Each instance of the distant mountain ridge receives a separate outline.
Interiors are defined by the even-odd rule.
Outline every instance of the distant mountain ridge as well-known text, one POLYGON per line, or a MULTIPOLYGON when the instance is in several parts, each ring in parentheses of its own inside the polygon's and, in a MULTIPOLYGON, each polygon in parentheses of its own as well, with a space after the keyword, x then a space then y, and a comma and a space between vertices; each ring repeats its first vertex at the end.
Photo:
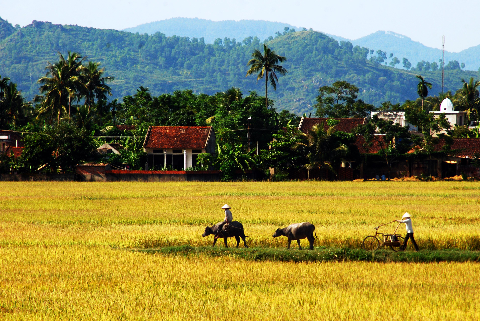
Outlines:
POLYGON ((235 21, 231 20, 221 21, 214 21, 196 18, 172 18, 164 20, 143 24, 136 27, 124 29, 124 31, 143 34, 144 33, 151 35, 158 31, 168 36, 175 36, 195 38, 199 39, 204 38, 205 43, 213 44, 216 39, 230 38, 240 42, 249 37, 258 37, 262 42, 268 38, 275 36, 276 32, 283 32, 285 28, 294 29, 299 28, 285 23, 256 20, 245 20, 235 21))
MULTIPOLYGON (((263 41, 271 37, 275 36, 276 32, 283 32, 285 27, 292 29, 299 30, 304 28, 295 27, 285 23, 256 20, 226 21, 213 21, 195 18, 173 18, 145 24, 132 28, 124 29, 124 31, 152 34, 160 32, 168 36, 194 37, 199 39, 203 37, 206 43, 212 43, 218 38, 223 39, 227 37, 240 42, 249 37, 257 37, 263 41)), ((442 50, 425 46, 419 42, 414 41, 409 37, 390 31, 378 31, 374 33, 358 39, 352 40, 339 36, 326 34, 338 41, 349 41, 355 46, 365 47, 375 51, 382 50, 388 54, 393 53, 400 61, 406 57, 414 68, 419 61, 435 62, 440 65, 439 61, 442 57, 442 50)), ((480 67, 480 45, 466 49, 458 53, 448 52, 448 38, 445 54, 445 63, 456 60, 460 63, 465 63, 465 70, 477 71, 480 67)), ((397 67, 401 69, 401 64, 397 67)))
MULTIPOLYGON (((439 65, 442 58, 442 50, 425 46, 419 42, 413 41, 409 37, 389 31, 378 31, 374 33, 356 40, 349 40, 353 45, 357 45, 374 50, 381 50, 387 52, 387 54, 392 53, 401 60, 405 57, 415 66, 419 61, 437 62, 439 65)), ((480 45, 478 46, 469 48, 458 53, 449 52, 445 49, 445 63, 455 60, 461 63, 465 63, 465 70, 472 70, 477 71, 480 67, 480 45)), ((448 42, 446 47, 448 49, 448 42)))

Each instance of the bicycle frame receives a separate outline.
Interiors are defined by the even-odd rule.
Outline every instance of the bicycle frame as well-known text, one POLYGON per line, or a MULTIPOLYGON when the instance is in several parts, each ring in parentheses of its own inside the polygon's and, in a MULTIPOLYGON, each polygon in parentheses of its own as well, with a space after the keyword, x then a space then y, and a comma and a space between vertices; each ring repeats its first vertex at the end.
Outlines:
POLYGON ((390 223, 386 223, 378 226, 374 228, 376 234, 365 237, 362 244, 362 247, 367 250, 375 250, 381 247, 386 247, 388 246, 394 251, 398 250, 396 248, 401 246, 401 240, 404 238, 400 234, 396 234, 398 228, 400 223, 396 227, 393 234, 383 233, 379 232, 379 228, 388 224, 390 223))

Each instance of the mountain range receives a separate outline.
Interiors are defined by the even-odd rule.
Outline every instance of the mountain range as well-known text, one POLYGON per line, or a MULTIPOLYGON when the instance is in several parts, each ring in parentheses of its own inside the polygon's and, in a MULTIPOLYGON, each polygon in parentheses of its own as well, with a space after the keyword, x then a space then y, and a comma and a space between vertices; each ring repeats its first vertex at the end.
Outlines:
MULTIPOLYGON (((210 44, 202 37, 167 35, 159 31, 152 34, 53 24, 49 22, 34 21, 25 27, 14 27, 0 17, 0 76, 10 78, 28 101, 40 93, 38 79, 45 75, 48 64, 59 60, 59 53, 66 57, 69 52, 77 52, 88 61, 99 62, 101 68, 105 68, 105 75, 114 77, 114 81, 109 83, 113 94, 111 98, 120 100, 129 95, 134 95, 140 87, 148 88, 154 96, 181 90, 190 90, 194 93, 212 95, 236 87, 245 95, 255 90, 260 96, 265 94, 264 80, 257 81, 256 76, 246 77, 248 68, 247 63, 255 50, 263 50, 262 42, 255 33, 237 42, 235 33, 228 37, 218 38, 210 44)), ((369 48, 354 45, 350 42, 336 40, 322 33, 311 30, 300 30, 283 25, 283 29, 266 38, 268 46, 278 54, 288 58, 282 65, 289 71, 285 76, 279 76, 277 91, 269 86, 268 97, 272 99, 277 110, 288 110, 299 115, 313 113, 319 87, 329 86, 335 81, 344 80, 360 88, 358 97, 368 103, 378 107, 384 102, 400 103, 417 98, 418 71, 395 68, 371 56, 369 48)), ((446 70, 444 90, 454 92, 462 86, 462 79, 478 78, 478 73, 455 68, 446 70)), ((434 85, 429 94, 438 95, 442 90, 442 80, 441 71, 421 71, 422 76, 434 85)))
MULTIPOLYGON (((231 38, 240 41, 250 36, 255 36, 263 41, 275 36, 277 32, 281 33, 286 29, 302 30, 306 28, 296 27, 285 23, 253 20, 228 21, 216 21, 194 18, 173 18, 149 23, 126 29, 123 31, 152 34, 160 32, 168 36, 174 36, 204 38, 206 43, 212 43, 217 39, 231 38)), ((340 36, 326 34, 338 41, 349 41, 355 46, 365 47, 375 51, 381 50, 389 54, 391 53, 401 61, 406 57, 414 67, 419 61, 434 62, 440 65, 443 55, 442 50, 425 46, 419 42, 414 41, 408 37, 391 31, 379 31, 355 40, 348 39, 340 36)), ((455 60, 465 64, 464 70, 477 71, 480 67, 480 45, 456 53, 445 50, 445 63, 455 60)))

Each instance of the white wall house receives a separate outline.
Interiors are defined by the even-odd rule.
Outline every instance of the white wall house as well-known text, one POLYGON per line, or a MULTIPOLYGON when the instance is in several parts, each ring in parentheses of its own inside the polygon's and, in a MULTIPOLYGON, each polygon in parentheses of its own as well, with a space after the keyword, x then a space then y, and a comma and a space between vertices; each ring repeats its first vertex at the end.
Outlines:
MULTIPOLYGON (((440 109, 439 111, 430 111, 430 113, 434 113, 435 117, 439 117, 440 115, 444 114, 446 119, 448 120, 452 128, 456 125, 461 126, 465 125, 467 113, 466 111, 454 111, 454 107, 453 104, 450 99, 446 98, 441 102, 440 109)), ((440 132, 445 134, 445 131, 440 132)))
POLYGON ((147 154, 147 158, 148 168, 158 170, 166 169, 175 170, 184 170, 198 166, 197 161, 198 154, 205 153, 215 154, 216 150, 215 145, 215 134, 213 128, 209 126, 150 126, 144 141, 144 150, 147 154))
POLYGON ((417 127, 407 122, 405 118, 405 112, 403 111, 381 111, 377 112, 371 112, 371 116, 377 115, 378 118, 394 122, 392 123, 397 124, 403 127, 408 126, 408 130, 411 131, 418 131, 417 127))

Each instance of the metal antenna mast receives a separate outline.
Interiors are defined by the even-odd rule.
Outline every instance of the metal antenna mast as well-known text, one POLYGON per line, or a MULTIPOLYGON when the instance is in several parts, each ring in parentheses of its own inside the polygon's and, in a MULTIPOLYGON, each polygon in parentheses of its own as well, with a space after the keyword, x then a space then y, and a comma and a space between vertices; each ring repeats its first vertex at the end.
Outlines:
POLYGON ((442 56, 443 54, 442 59, 442 95, 444 92, 444 50, 445 40, 445 36, 442 36, 442 56))

